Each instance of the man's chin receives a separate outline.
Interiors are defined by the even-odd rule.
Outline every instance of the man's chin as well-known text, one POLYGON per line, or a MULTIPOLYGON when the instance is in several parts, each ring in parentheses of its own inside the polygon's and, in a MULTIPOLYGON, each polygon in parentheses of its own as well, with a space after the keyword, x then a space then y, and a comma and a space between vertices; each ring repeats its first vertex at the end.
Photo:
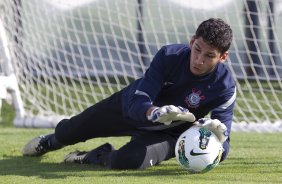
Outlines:
POLYGON ((203 73, 201 70, 193 68, 194 69, 191 69, 192 74, 196 76, 200 76, 204 74, 203 73))

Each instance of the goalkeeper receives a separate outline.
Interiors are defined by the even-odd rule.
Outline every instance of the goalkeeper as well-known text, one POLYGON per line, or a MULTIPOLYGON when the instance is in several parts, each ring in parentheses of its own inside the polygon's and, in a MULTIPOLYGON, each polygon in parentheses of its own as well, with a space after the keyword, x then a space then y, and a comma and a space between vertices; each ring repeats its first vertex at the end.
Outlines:
POLYGON ((229 150, 229 138, 236 95, 235 83, 230 72, 224 64, 228 56, 228 50, 232 41, 232 31, 229 25, 220 19, 211 18, 201 23, 192 37, 188 44, 175 44, 163 46, 156 54, 143 77, 133 82, 128 86, 120 91, 86 109, 81 113, 70 118, 61 120, 56 127, 54 133, 37 137, 26 144, 23 150, 23 156, 40 156, 51 151, 57 150, 63 147, 86 141, 93 138, 104 137, 131 136, 131 140, 120 148, 116 150, 109 142, 89 151, 75 151, 66 155, 64 162, 69 163, 92 164, 114 169, 143 169, 158 164, 175 156, 174 151, 175 145, 179 135, 190 127, 196 124, 208 128, 216 134, 223 145, 224 151, 221 161, 225 160, 229 150), (210 119, 203 118, 210 113, 210 119))

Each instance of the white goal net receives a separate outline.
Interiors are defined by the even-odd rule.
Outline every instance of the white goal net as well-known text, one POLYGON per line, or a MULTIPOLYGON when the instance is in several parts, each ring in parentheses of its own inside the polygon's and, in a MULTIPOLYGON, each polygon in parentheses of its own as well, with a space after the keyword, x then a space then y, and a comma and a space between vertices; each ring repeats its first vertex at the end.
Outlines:
POLYGON ((259 131, 282 131, 282 39, 282 0, 126 0, 1 0, 0 6, 0 88, 4 86, 2 81, 6 81, 7 91, 15 92, 12 96, 16 106, 17 117, 14 122, 16 126, 29 127, 54 127, 61 118, 73 115, 124 87, 134 80, 142 76, 156 52, 162 45, 174 43, 188 43, 196 28, 202 21, 211 17, 221 18, 230 24, 234 32, 234 39, 230 51, 230 57, 226 63, 236 80, 237 86, 237 103, 234 114, 234 131, 239 130, 253 129, 259 131), (16 83, 11 86, 7 79, 12 79, 16 83))

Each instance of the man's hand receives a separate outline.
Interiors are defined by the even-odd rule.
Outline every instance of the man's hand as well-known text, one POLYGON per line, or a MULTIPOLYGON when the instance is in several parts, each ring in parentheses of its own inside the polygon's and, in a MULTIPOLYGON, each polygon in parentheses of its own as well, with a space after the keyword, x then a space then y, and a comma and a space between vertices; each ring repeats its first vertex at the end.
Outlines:
POLYGON ((227 134, 227 127, 217 119, 201 118, 203 119, 200 119, 194 123, 197 126, 205 128, 213 132, 218 138, 221 143, 225 142, 228 137, 227 134))
POLYGON ((166 125, 170 125, 172 121, 184 121, 193 122, 195 121, 195 117, 191 112, 190 114, 189 110, 179 106, 177 107, 173 105, 165 105, 167 106, 157 107, 151 111, 151 113, 147 116, 148 120, 152 121, 153 122, 157 122, 162 123, 166 125))

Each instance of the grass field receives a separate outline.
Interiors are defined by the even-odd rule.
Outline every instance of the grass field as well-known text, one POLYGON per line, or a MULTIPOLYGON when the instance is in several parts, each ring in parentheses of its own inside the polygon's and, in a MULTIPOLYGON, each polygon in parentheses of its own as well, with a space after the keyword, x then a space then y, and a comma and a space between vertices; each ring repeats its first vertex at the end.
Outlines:
POLYGON ((282 140, 281 134, 232 133, 232 144, 230 154, 228 159, 213 170, 204 174, 189 174, 178 166, 174 159, 164 162, 158 166, 144 170, 131 170, 121 171, 104 169, 100 167, 80 165, 66 165, 62 163, 65 154, 78 149, 83 149, 87 150, 97 146, 105 141, 109 141, 118 147, 128 140, 128 137, 120 138, 112 138, 91 140, 87 142, 67 147, 61 150, 47 154, 40 158, 27 158, 21 156, 21 150, 25 143, 31 138, 38 135, 50 132, 50 129, 22 129, 10 127, 0 128, 0 183, 6 184, 13 183, 53 183, 51 184, 60 183, 86 183, 105 184, 114 182, 117 184, 132 184, 136 183, 141 184, 148 184, 152 183, 156 184, 173 183, 232 183, 281 183, 282 179, 282 158, 281 154, 282 150, 281 144, 282 140))
POLYGON ((72 146, 66 147, 61 150, 47 154, 39 158, 29 158, 21 156, 21 151, 25 143, 33 137, 50 132, 52 129, 28 129, 14 128, 10 122, 14 115, 13 111, 9 109, 9 106, 5 105, 3 111, 11 114, 6 114, 0 124, 0 183, 7 184, 14 183, 27 184, 40 183, 61 184, 65 183, 70 184, 85 183, 106 184, 110 183, 121 184, 163 184, 168 183, 183 184, 191 183, 195 184, 200 183, 212 183, 216 184, 237 183, 282 183, 282 138, 281 133, 266 133, 262 134, 254 133, 232 133, 231 140, 232 141, 230 153, 228 159, 213 170, 204 174, 189 174, 179 167, 175 159, 163 162, 161 165, 144 170, 129 170, 121 171, 104 169, 100 167, 81 165, 66 165, 62 163, 65 154, 75 150, 89 150, 105 142, 110 142, 118 148, 128 141, 129 137, 98 139, 92 140, 72 146))

